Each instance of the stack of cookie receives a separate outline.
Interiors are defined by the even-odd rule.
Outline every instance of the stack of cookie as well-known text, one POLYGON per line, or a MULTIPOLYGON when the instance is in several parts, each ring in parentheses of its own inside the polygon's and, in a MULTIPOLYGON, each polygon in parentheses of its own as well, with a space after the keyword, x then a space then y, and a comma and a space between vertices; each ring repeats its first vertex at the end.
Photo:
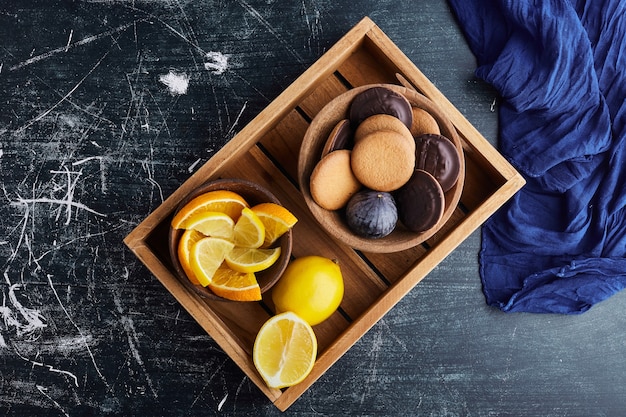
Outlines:
POLYGON ((376 238, 385 236, 393 231, 396 222, 390 228, 390 219, 397 219, 408 230, 419 233, 434 227, 443 215, 445 204, 445 193, 454 186, 459 176, 461 164, 459 154, 453 143, 441 133, 436 120, 425 110, 412 106, 402 94, 381 86, 373 86, 356 95, 350 105, 348 118, 340 121, 331 132, 324 146, 320 160, 316 165, 310 177, 311 196, 318 205, 327 210, 345 210, 347 223, 354 232, 362 236, 376 238), (354 209, 351 200, 364 201, 364 193, 374 199, 379 198, 384 205, 360 204, 360 208, 354 209))

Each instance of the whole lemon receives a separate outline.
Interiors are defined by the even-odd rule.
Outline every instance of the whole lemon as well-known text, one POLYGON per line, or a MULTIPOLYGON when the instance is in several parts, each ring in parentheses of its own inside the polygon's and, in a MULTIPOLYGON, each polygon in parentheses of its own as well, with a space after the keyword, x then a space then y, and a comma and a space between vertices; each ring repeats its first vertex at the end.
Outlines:
POLYGON ((318 324, 325 320, 333 314, 339 306, 343 298, 344 288, 343 277, 339 265, 332 260, 321 256, 303 256, 290 262, 281 278, 272 291, 272 299, 278 313, 292 311, 312 325, 318 324))

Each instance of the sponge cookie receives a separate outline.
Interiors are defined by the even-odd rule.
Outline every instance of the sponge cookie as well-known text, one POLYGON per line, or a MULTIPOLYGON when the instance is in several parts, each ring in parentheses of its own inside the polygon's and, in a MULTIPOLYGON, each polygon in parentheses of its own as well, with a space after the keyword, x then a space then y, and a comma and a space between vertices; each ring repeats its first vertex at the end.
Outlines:
POLYGON ((346 149, 333 151, 329 153, 318 162, 311 175, 310 182, 310 188, 311 196, 318 205, 327 210, 336 210, 341 208, 347 203, 351 196, 357 192, 361 187, 361 183, 357 180, 351 169, 351 151, 346 149))
POLYGON ((369 117, 362 121, 358 126, 354 134, 354 141, 357 142, 364 137, 378 130, 389 130, 397 132, 406 137, 409 141, 413 142, 414 140, 410 130, 401 120, 393 116, 385 114, 377 114, 369 117))
POLYGON ((401 120, 409 128, 412 123, 412 110, 410 102, 403 95, 385 87, 378 86, 376 87, 371 87, 361 92, 355 96, 350 106, 349 113, 349 118, 353 126, 357 126, 365 119, 375 114, 386 114, 394 116, 401 120))
POLYGON ((415 167, 415 141, 408 142, 404 136, 396 132, 387 130, 380 130, 369 134, 356 143, 352 151, 351 160, 352 171, 359 182, 371 189, 378 191, 393 191, 405 184, 411 176, 415 167))
POLYGON ((440 134, 441 132, 438 124, 435 118, 429 113, 425 110, 421 108, 417 107, 412 107, 412 112, 413 118, 412 123, 410 127, 410 131, 413 136, 416 137, 423 134, 440 134))

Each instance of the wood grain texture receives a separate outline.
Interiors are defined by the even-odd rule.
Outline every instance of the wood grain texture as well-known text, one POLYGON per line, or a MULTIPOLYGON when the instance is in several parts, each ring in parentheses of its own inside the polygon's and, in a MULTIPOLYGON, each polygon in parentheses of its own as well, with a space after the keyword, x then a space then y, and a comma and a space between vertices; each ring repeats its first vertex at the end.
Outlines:
MULTIPOLYGON (((282 415, 123 244, 122 239, 365 15, 369 15, 469 121, 493 144, 497 139, 496 93, 474 77, 475 62, 444 0, 363 1, 350 4, 307 0, 214 2, 202 0, 7 2, 0 6, 0 166, 3 202, 0 206, 0 258, 2 262, 0 340, 0 414, 12 416, 51 415, 282 415), (188 85, 185 94, 167 82, 169 76, 188 85)), ((626 362, 622 359, 626 343, 626 294, 619 294, 580 316, 504 314, 485 305, 478 273, 480 234, 476 232, 441 263, 289 408, 287 415, 582 416, 620 416, 626 408, 626 362)))

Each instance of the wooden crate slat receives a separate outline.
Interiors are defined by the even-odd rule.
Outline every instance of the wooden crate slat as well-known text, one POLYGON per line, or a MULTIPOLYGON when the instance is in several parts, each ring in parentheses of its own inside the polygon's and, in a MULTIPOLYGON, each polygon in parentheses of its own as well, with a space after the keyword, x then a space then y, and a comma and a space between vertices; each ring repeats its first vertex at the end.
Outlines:
POLYGON ((348 87, 333 74, 330 76, 306 97, 299 105, 299 106, 312 120, 322 108, 330 101, 344 92, 348 91, 348 87))

